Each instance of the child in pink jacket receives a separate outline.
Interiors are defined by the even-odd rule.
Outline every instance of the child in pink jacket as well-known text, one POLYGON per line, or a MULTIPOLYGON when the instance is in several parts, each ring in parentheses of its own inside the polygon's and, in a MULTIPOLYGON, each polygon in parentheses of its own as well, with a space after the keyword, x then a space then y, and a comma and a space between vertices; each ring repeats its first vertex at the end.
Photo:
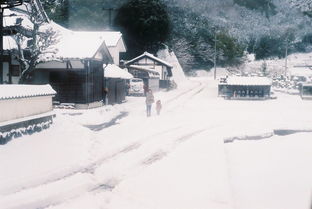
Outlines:
POLYGON ((160 112, 162 108, 161 100, 157 100, 156 105, 157 116, 158 115, 160 115, 160 112))

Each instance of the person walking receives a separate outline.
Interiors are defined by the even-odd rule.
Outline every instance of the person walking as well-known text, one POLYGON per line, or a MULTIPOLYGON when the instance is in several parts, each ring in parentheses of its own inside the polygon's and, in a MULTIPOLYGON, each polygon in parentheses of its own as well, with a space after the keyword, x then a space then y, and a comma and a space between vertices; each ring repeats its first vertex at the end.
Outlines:
POLYGON ((154 96, 151 89, 149 89, 146 94, 146 109, 147 117, 150 117, 151 115, 151 111, 152 105, 154 102, 154 96))
POLYGON ((157 115, 160 115, 160 112, 162 108, 161 100, 157 100, 156 105, 156 109, 157 115))

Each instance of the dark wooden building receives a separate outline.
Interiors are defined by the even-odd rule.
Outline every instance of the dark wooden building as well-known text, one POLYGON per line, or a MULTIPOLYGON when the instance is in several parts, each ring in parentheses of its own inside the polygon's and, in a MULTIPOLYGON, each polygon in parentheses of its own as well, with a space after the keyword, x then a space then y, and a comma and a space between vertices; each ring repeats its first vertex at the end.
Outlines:
POLYGON ((270 97, 271 87, 271 83, 272 83, 270 79, 263 77, 227 77, 229 78, 222 79, 219 84, 218 87, 218 95, 228 99, 246 99, 250 100, 250 99, 254 100, 261 99, 269 99, 270 97))
MULTIPOLYGON (((138 66, 143 68, 141 69, 149 70, 155 72, 156 72, 160 75, 158 75, 159 88, 167 88, 169 87, 170 77, 172 77, 172 70, 173 66, 165 61, 158 58, 151 54, 147 52, 144 52, 143 54, 129 61, 125 62, 125 66, 131 69, 130 65, 131 66, 138 66)), ((142 77, 137 77, 140 78, 142 77)))

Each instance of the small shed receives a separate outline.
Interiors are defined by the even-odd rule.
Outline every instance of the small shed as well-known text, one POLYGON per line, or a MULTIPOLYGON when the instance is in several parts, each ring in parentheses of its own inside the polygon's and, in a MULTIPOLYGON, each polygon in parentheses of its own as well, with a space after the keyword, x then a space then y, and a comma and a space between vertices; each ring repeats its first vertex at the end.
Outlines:
POLYGON ((56 93, 54 89, 49 85, 0 85, 0 107, 1 111, 0 118, 0 144, 3 144, 3 140, 8 137, 10 137, 18 132, 19 129, 24 128, 29 128, 34 129, 37 124, 42 125, 42 123, 52 123, 52 118, 53 114, 51 111, 53 110, 52 101, 52 97, 54 97, 56 93))
POLYGON ((155 92, 158 91, 159 91, 160 86, 159 77, 159 72, 156 71, 146 67, 139 65, 131 65, 127 67, 129 71, 135 78, 139 78, 143 80, 145 86, 155 92))
POLYGON ((221 81, 218 86, 218 95, 224 97, 228 99, 266 99, 270 98, 271 87, 272 83, 271 79, 264 77, 228 77, 228 78, 221 80, 221 81))
POLYGON ((167 62, 158 58, 151 54, 147 52, 144 52, 143 54, 129 61, 125 62, 125 66, 127 67, 132 66, 137 66, 145 68, 143 69, 148 69, 158 73, 159 75, 159 88, 168 88, 169 86, 169 80, 171 76, 172 78, 172 70, 173 66, 167 62))
POLYGON ((127 80, 133 78, 132 74, 128 73, 126 69, 122 69, 117 66, 118 65, 112 64, 107 64, 109 65, 104 65, 104 78, 105 78, 104 82, 104 86, 105 92, 104 90, 105 102, 107 104, 111 104, 120 103, 124 102, 126 98, 127 86, 127 80))
POLYGON ((312 84, 310 83, 304 83, 301 85, 300 94, 302 99, 312 99, 312 84))

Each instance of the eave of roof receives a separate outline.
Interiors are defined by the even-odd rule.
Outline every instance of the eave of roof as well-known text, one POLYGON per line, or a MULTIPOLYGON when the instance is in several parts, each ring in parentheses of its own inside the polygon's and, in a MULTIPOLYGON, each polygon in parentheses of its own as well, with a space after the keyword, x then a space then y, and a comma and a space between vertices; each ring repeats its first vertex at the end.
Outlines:
POLYGON ((40 96, 44 96, 55 95, 56 93, 56 91, 48 84, 46 85, 0 85, 0 100, 14 99, 19 98, 23 98, 40 96))
POLYGON ((138 60, 139 60, 144 57, 147 57, 153 60, 161 63, 165 65, 170 68, 173 68, 173 66, 165 61, 158 58, 151 54, 147 52, 144 52, 143 54, 126 62, 125 61, 125 65, 131 65, 131 63, 136 62, 138 60))

